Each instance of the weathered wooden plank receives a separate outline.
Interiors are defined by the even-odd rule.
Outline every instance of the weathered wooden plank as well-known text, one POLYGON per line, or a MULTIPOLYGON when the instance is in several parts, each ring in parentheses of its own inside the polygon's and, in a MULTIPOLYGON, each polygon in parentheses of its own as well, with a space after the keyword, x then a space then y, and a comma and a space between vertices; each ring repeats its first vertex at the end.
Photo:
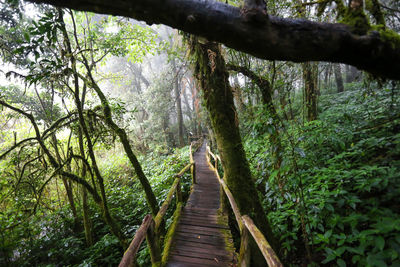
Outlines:
MULTIPOLYGON (((211 234, 205 233, 207 234, 199 233, 194 233, 184 232, 180 232, 180 236, 185 237, 189 239, 191 238, 200 239, 205 239, 209 240, 220 239, 221 235, 222 234, 216 235, 211 234)), ((228 240, 233 240, 230 238, 228 238, 228 240)))
POLYGON ((196 171, 197 183, 193 186, 193 190, 184 209, 176 231, 174 240, 175 244, 170 256, 167 266, 173 267, 178 266, 183 266, 187 267, 192 266, 235 266, 236 262, 236 257, 230 232, 227 216, 218 213, 220 206, 220 186, 214 171, 208 165, 205 158, 205 148, 204 144, 199 153, 195 154, 194 159, 196 166, 196 171))
POLYGON ((175 255, 171 255, 171 262, 177 261, 178 262, 185 262, 191 264, 195 263, 196 264, 202 264, 202 266, 223 267, 232 265, 231 264, 231 262, 229 262, 221 261, 216 258, 212 260, 207 259, 203 259, 199 258, 182 256, 175 255))
POLYGON ((170 254, 172 255, 190 257, 194 257, 204 259, 212 260, 216 259, 220 261, 226 261, 228 262, 233 260, 233 255, 227 255, 226 253, 222 255, 221 254, 211 253, 209 252, 211 251, 203 252, 202 253, 197 250, 188 251, 186 250, 179 250, 174 252, 170 254))
POLYGON ((200 226, 204 227, 220 229, 228 229, 230 228, 226 225, 223 225, 210 222, 210 223, 194 221, 192 220, 184 220, 183 217, 180 223, 186 225, 200 226))
POLYGON ((200 233, 207 234, 212 234, 214 235, 219 233, 228 234, 229 234, 229 230, 227 229, 209 228, 196 226, 190 225, 180 225, 180 226, 177 231, 182 232, 190 232, 197 233, 202 234, 200 233))
MULTIPOLYGON (((184 253, 183 251, 193 252, 194 251, 198 253, 205 253, 210 254, 210 249, 205 248, 196 246, 196 247, 186 245, 184 246, 177 246, 173 253, 177 253, 180 254, 181 252, 184 253)), ((227 255, 231 258, 232 258, 236 255, 232 252, 228 252, 224 249, 220 249, 216 248, 212 250, 212 254, 224 256, 227 255)))
POLYGON ((175 240, 180 240, 189 242, 197 244, 200 246, 204 244, 211 245, 217 247, 223 247, 225 246, 225 242, 223 238, 219 237, 220 238, 191 238, 178 234, 175 240))

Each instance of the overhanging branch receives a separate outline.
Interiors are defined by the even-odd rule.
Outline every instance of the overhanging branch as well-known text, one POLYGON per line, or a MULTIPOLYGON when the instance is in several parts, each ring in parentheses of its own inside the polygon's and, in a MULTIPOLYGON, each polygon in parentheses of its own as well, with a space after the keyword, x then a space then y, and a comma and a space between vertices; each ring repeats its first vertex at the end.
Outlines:
POLYGON ((342 24, 319 23, 301 19, 289 19, 269 16, 269 20, 256 22, 247 20, 241 13, 240 9, 220 2, 200 0, 137 0, 133 1, 123 0, 110 1, 92 0, 68 0, 29 0, 30 2, 43 3, 80 10, 129 17, 144 21, 150 24, 164 24, 186 32, 205 37, 211 41, 217 41, 237 50, 245 52, 262 59, 300 62, 311 61, 325 61, 349 64, 381 77, 400 80, 400 41, 396 42, 374 31, 366 35, 360 36, 352 33, 350 27, 342 24))

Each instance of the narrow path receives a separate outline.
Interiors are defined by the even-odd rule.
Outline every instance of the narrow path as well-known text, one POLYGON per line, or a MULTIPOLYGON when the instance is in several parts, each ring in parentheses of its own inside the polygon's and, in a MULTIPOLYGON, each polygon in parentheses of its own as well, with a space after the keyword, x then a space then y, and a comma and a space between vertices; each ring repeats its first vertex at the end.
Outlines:
POLYGON ((215 174, 210 168, 207 163, 205 154, 206 148, 206 144, 204 143, 200 150, 194 156, 196 167, 196 177, 197 181, 184 209, 174 238, 174 246, 171 251, 169 261, 166 267, 179 267, 236 266, 234 248, 231 235, 228 224, 228 218, 217 213, 220 206, 220 188, 219 183, 215 174))

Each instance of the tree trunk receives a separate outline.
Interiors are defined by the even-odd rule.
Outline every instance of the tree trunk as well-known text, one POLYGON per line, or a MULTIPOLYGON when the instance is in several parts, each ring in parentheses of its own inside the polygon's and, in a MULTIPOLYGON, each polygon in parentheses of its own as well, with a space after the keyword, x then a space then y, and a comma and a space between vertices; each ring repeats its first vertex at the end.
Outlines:
POLYGON ((331 63, 328 63, 326 66, 324 74, 324 83, 325 89, 329 87, 330 69, 331 71, 331 63))
POLYGON ((346 75, 346 83, 351 83, 357 81, 359 81, 361 76, 361 72, 355 67, 348 65, 347 64, 346 75))
MULTIPOLYGON (((86 243, 88 247, 93 245, 94 244, 92 231, 92 226, 90 218, 90 213, 88 203, 87 192, 86 188, 82 185, 82 202, 83 222, 85 235, 86 243)), ((85 153, 83 138, 82 130, 78 127, 78 138, 80 153, 83 158, 86 158, 85 153)), ((83 178, 86 178, 87 171, 87 167, 83 162, 81 172, 83 178)))
POLYGON ((305 97, 306 113, 308 121, 312 121, 317 119, 317 93, 318 67, 317 63, 306 62, 302 64, 303 71, 304 89, 305 97))
MULTIPOLYGON (((74 220, 74 231, 78 232, 80 227, 80 224, 74 200, 72 188, 72 183, 68 183, 70 182, 64 177, 60 176, 61 178, 66 191, 67 197, 70 207, 74 220)), ((54 148, 55 152, 58 162, 62 162, 61 156, 58 147, 58 142, 55 134, 54 132, 51 136, 52 143, 54 148)), ((70 168, 70 164, 68 164, 68 168, 70 168)))
POLYGON ((177 116, 178 126, 178 135, 179 147, 183 147, 184 146, 183 127, 183 117, 182 112, 181 97, 179 83, 179 75, 178 71, 176 67, 175 58, 172 62, 173 66, 173 72, 175 76, 174 85, 174 89, 176 105, 177 116))
POLYGON ((337 92, 339 93, 344 91, 344 88, 342 74, 340 64, 334 64, 334 71, 335 77, 337 88, 337 92))
MULTIPOLYGON (((226 70, 224 60, 221 53, 221 46, 213 42, 208 42, 204 44, 200 44, 197 39, 192 37, 190 44, 192 53, 196 59, 195 72, 201 88, 206 108, 207 108, 216 139, 217 144, 221 157, 224 170, 224 179, 236 200, 240 210, 243 215, 247 214, 252 218, 276 250, 278 246, 259 199, 255 184, 250 172, 249 166, 246 158, 239 131, 239 124, 235 107, 234 106, 232 92, 228 81, 229 75, 226 70)), ((265 261, 254 242, 252 242, 253 247, 252 252, 253 252, 254 266, 265 266, 265 261)))
POLYGON ((282 161, 282 152, 283 150, 281 141, 281 137, 279 132, 280 124, 279 116, 275 107, 273 103, 272 92, 273 89, 270 81, 264 78, 259 76, 248 68, 234 65, 228 63, 227 69, 236 71, 241 73, 250 79, 259 87, 261 93, 263 105, 268 109, 269 115, 273 122, 274 129, 270 135, 270 141, 272 145, 272 151, 273 159, 275 160, 274 165, 274 169, 278 171, 277 178, 278 184, 282 194, 284 194, 284 188, 285 182, 281 178, 280 169, 282 161))
POLYGON ((237 76, 238 75, 234 76, 234 87, 232 88, 233 94, 236 104, 237 107, 240 113, 242 111, 246 108, 243 100, 242 91, 240 87, 239 81, 237 76))
MULTIPOLYGON (((83 111, 83 105, 81 101, 80 97, 79 74, 77 70, 77 62, 75 56, 70 56, 69 60, 71 64, 71 68, 73 81, 73 94, 75 105, 77 109, 79 126, 81 128, 83 136, 85 137, 88 154, 91 161, 91 165, 95 175, 97 179, 100 192, 101 201, 99 202, 103 217, 108 226, 110 227, 111 233, 117 237, 122 247, 125 249, 127 245, 124 235, 120 227, 110 214, 109 208, 107 203, 107 199, 105 190, 104 179, 99 170, 95 156, 93 143, 86 123, 83 111)), ((62 10, 58 8, 58 21, 61 25, 60 29, 62 33, 66 51, 71 55, 73 55, 71 44, 68 33, 66 29, 62 10)))

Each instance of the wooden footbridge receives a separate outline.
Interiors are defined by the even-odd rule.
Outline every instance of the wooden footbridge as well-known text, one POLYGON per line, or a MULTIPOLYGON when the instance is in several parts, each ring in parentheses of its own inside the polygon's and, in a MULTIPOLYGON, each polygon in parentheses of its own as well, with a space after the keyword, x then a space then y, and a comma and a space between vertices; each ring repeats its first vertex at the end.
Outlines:
POLYGON ((249 238, 251 234, 259 247, 266 261, 266 266, 283 266, 264 237, 248 216, 241 216, 231 192, 219 175, 217 169, 220 158, 212 153, 206 143, 202 139, 190 145, 190 163, 178 174, 158 214, 154 218, 149 214, 143 219, 143 223, 137 231, 129 247, 126 251, 120 263, 119 267, 135 266, 135 256, 145 237, 149 248, 153 267, 176 267, 235 266, 246 267, 250 266, 249 238), (241 241, 239 253, 235 251, 226 213, 222 211, 220 202, 222 190, 228 199, 234 212, 241 234, 241 241), (161 238, 160 230, 164 216, 173 198, 174 194, 177 202, 172 222, 165 237, 161 238), (183 205, 180 180, 184 173, 190 170, 192 177, 192 188, 185 207, 183 205))

